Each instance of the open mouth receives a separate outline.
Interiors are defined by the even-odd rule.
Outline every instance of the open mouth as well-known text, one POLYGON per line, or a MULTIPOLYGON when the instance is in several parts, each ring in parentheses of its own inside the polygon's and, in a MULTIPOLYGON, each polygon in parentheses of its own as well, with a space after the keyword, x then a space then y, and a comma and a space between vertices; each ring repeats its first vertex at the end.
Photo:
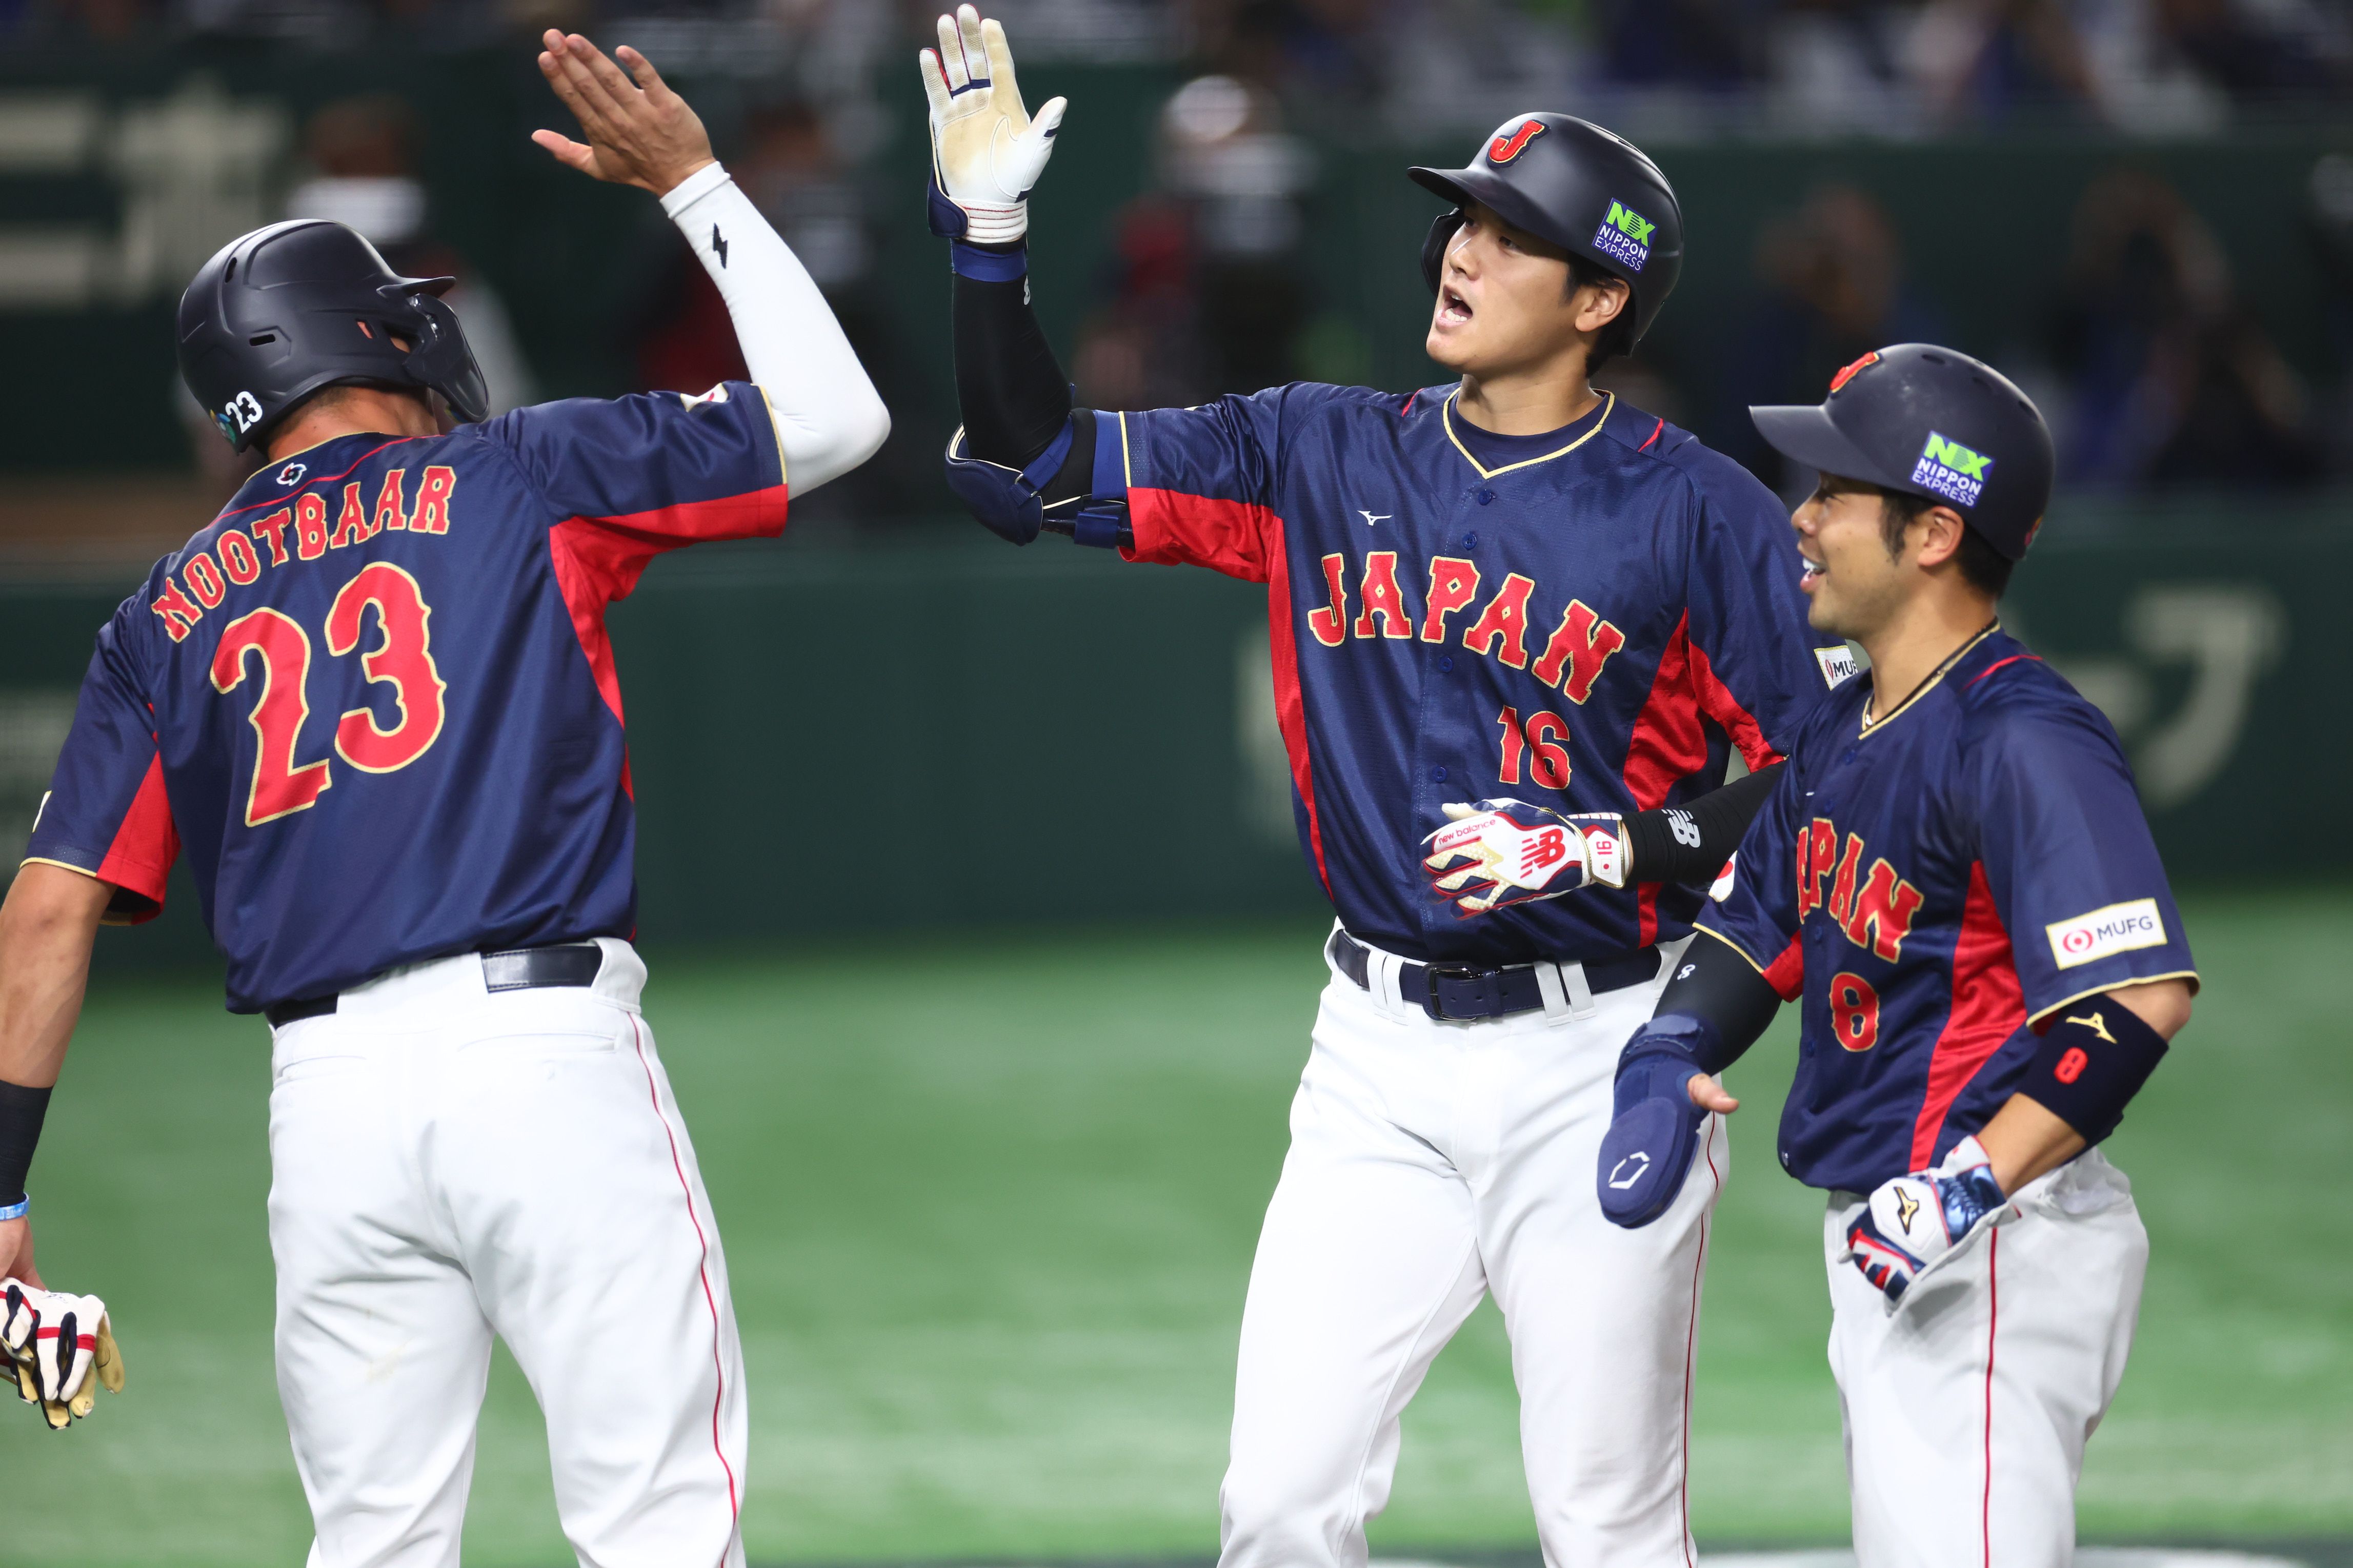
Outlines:
POLYGON ((1450 287, 1441 289, 1441 302, 1439 318, 1441 322, 1454 325, 1467 322, 1473 315, 1473 310, 1460 292, 1450 287))
POLYGON ((1800 579, 1800 588, 1812 588, 1827 574, 1827 564, 1804 555, 1801 550, 1800 553, 1803 565, 1800 579))

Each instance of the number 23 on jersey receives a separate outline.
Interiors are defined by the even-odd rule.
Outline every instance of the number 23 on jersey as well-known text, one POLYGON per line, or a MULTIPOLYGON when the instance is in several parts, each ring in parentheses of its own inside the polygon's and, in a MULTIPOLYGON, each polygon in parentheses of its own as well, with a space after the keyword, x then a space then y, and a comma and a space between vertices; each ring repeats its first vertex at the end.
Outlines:
MULTIPOLYGON (((435 743, 445 722, 445 686, 429 648, 429 608, 415 578, 397 565, 380 561, 365 566, 336 594, 323 628, 328 653, 339 658, 354 653, 361 642, 364 610, 375 606, 381 641, 360 658, 366 680, 391 686, 399 721, 387 730, 365 705, 343 712, 334 731, 334 752, 351 765, 367 773, 391 773, 411 764, 435 743)), ((244 820, 251 827, 310 808, 333 782, 328 758, 297 765, 294 758, 310 710, 307 687, 312 653, 310 637, 301 624, 280 610, 263 606, 237 618, 227 627, 212 658, 211 683, 223 695, 237 689, 256 669, 259 689, 248 717, 258 746, 244 820)))

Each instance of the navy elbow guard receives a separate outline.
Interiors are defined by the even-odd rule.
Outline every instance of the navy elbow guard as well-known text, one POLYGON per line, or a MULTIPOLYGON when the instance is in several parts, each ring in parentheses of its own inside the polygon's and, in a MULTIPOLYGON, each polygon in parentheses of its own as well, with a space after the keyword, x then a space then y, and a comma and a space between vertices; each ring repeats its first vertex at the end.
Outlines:
POLYGON ((1672 1205, 1691 1168, 1706 1113, 1691 1100, 1688 1087, 1692 1078, 1715 1070, 1725 1054, 1715 1026, 1694 1016, 1678 1014, 1653 1017, 1636 1031, 1622 1053, 1615 1079, 1614 1119, 1602 1142, 1597 1170, 1597 1191, 1601 1212, 1614 1224, 1631 1229, 1653 1222, 1672 1205))
POLYGON ((1131 542, 1124 503, 1094 501, 1083 498, 1056 505, 1060 516, 1050 517, 1041 492, 1060 472, 1070 456, 1076 432, 1075 423, 1066 423, 1052 442, 1023 468, 1017 468, 972 456, 963 426, 955 431, 944 455, 945 479, 974 518, 1013 544, 1027 545, 1043 530, 1067 533, 1080 543, 1113 549, 1131 542))
POLYGON ((2064 1121, 2092 1145, 2104 1141, 2120 1123, 2125 1107, 2145 1083, 2168 1047, 2168 1041, 2142 1018, 2104 993, 2063 1012, 2045 1034, 2017 1089, 2064 1121))

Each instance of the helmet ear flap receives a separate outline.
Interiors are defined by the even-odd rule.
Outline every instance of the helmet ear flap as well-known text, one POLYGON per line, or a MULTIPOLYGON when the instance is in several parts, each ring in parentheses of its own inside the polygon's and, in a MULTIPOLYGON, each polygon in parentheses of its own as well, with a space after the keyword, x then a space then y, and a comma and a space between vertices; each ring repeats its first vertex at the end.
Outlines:
POLYGON ((1459 207, 1434 219, 1421 248, 1420 268, 1427 285, 1434 296, 1439 291, 1445 252, 1451 239, 1466 221, 1466 214, 1459 207))

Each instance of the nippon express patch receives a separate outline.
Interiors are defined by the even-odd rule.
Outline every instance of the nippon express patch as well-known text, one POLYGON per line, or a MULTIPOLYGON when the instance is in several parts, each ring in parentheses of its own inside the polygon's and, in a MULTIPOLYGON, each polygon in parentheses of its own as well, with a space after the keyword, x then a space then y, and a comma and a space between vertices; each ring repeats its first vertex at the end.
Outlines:
POLYGON ((1994 459, 1931 431, 1913 471, 1912 481, 1961 506, 1977 505, 1994 459))
POLYGON ((1630 271, 1641 273, 1647 262, 1656 226, 1613 199, 1594 237, 1593 247, 1630 271))

